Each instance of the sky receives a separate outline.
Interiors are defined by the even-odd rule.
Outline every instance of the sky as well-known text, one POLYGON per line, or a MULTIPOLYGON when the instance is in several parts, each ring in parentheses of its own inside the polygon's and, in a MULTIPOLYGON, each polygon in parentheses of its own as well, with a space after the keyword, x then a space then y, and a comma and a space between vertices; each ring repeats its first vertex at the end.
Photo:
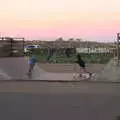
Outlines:
POLYGON ((21 37, 25 37, 26 39, 47 40, 54 40, 60 37, 63 37, 63 39, 75 38, 81 38, 84 40, 93 41, 97 41, 114 42, 116 39, 116 33, 120 32, 120 0, 1 0, 0 3, 0 36, 21 37))

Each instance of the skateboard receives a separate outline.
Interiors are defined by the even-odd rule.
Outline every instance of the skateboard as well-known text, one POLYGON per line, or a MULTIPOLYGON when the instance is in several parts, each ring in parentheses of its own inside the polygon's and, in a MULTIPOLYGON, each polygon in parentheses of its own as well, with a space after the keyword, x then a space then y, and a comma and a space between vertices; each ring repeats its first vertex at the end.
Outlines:
POLYGON ((73 78, 71 79, 76 80, 87 80, 96 75, 94 74, 96 73, 91 73, 91 75, 88 74, 90 73, 73 73, 73 78))

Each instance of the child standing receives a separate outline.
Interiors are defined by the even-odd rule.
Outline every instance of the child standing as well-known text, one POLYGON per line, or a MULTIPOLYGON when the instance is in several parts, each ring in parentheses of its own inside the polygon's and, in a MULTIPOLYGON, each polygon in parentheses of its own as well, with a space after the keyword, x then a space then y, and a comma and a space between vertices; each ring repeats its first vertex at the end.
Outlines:
POLYGON ((29 59, 29 66, 28 75, 30 76, 31 75, 34 68, 37 62, 37 58, 36 55, 32 54, 32 55, 29 59))

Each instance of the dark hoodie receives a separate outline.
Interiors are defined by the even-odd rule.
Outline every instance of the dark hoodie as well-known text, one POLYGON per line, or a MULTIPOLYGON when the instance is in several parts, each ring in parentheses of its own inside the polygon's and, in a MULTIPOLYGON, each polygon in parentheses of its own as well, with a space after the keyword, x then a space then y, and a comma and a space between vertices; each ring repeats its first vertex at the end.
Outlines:
POLYGON ((81 67, 85 67, 85 63, 82 59, 79 53, 77 56, 77 62, 81 67))

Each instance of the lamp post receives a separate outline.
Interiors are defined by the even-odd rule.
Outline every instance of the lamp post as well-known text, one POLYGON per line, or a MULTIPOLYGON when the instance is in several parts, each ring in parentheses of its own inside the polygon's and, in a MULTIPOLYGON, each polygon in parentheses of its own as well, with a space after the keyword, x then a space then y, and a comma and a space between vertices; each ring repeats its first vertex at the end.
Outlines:
POLYGON ((117 58, 119 62, 120 59, 120 55, 119 46, 120 34, 120 33, 117 33, 117 58))

